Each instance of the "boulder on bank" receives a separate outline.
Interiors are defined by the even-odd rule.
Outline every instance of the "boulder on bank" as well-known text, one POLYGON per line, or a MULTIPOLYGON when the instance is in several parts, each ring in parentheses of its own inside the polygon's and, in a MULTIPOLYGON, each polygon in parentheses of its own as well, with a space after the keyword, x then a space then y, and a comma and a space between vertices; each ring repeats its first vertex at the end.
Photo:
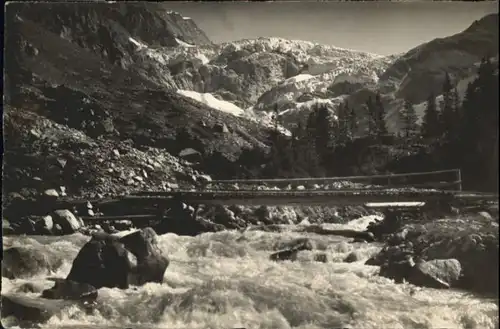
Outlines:
POLYGON ((83 226, 81 221, 76 218, 71 211, 66 209, 62 210, 55 210, 52 215, 53 223, 55 224, 59 224, 62 230, 62 234, 72 234, 79 230, 83 226))
POLYGON ((2 231, 4 235, 10 235, 15 233, 15 231, 13 227, 11 226, 10 222, 4 219, 2 219, 2 231))
POLYGON ((412 272, 408 279, 408 281, 416 285, 434 288, 448 288, 456 286, 460 278, 462 270, 462 267, 459 261, 455 259, 437 259, 433 260, 420 262, 413 267, 412 272))
POLYGON ((67 280, 88 284, 98 289, 102 287, 118 288, 125 289, 132 285, 141 285, 147 282, 162 282, 165 271, 169 264, 168 258, 163 254, 157 245, 157 236, 154 230, 148 227, 120 238, 104 233, 96 233, 88 243, 84 245, 75 259, 67 280))
POLYGON ((54 225, 53 219, 51 215, 41 217, 37 218, 34 222, 35 228, 36 233, 40 234, 49 235, 53 233, 54 225))
POLYGON ((159 234, 174 233, 178 235, 195 236, 207 232, 217 232, 225 229, 224 226, 205 219, 200 216, 195 216, 196 209, 183 203, 179 202, 171 207, 169 212, 164 216, 158 224, 154 226, 154 230, 159 234))
POLYGON ((415 263, 412 256, 408 255, 400 260, 394 260, 390 262, 382 264, 380 270, 379 275, 392 279, 397 283, 401 283, 408 280, 412 273, 415 263))

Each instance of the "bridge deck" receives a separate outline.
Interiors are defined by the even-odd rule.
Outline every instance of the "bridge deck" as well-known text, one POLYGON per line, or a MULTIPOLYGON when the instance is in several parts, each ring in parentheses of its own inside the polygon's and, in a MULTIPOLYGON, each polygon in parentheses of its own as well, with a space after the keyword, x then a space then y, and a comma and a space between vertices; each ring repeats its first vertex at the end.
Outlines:
POLYGON ((125 197, 127 200, 140 200, 149 199, 157 201, 172 199, 177 199, 187 203, 204 204, 237 205, 349 205, 383 202, 387 203, 394 202, 418 202, 441 201, 452 201, 455 199, 469 199, 498 200, 498 196, 494 195, 470 192, 453 191, 419 190, 350 190, 296 191, 279 191, 261 190, 257 191, 245 190, 215 190, 193 191, 158 192, 141 192, 134 195, 125 197))

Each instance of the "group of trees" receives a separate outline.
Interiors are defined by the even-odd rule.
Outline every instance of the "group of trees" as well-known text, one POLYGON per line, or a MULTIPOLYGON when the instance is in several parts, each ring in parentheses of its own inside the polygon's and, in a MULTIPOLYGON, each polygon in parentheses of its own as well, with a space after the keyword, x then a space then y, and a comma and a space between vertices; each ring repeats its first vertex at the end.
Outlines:
MULTIPOLYGON (((493 157, 497 157, 498 139, 498 81, 494 66, 487 58, 481 62, 477 78, 469 86, 462 103, 448 73, 446 74, 439 104, 434 94, 429 95, 421 125, 419 125, 415 107, 410 101, 405 101, 399 113, 400 126, 401 130, 399 136, 408 142, 418 141, 433 149, 442 159, 442 167, 460 167, 466 173, 482 182, 486 177, 478 178, 497 169, 498 163, 491 168, 493 157)), ((327 172, 332 173, 338 153, 352 145, 354 139, 360 132, 360 119, 366 120, 362 126, 366 127, 366 135, 377 139, 388 134, 385 117, 385 111, 381 96, 377 94, 374 98, 369 98, 359 113, 363 115, 358 117, 354 108, 347 103, 340 104, 335 110, 320 103, 303 122, 299 122, 292 131, 292 136, 285 136, 278 131, 279 119, 278 108, 274 111, 275 129, 271 132, 269 143, 271 148, 264 175, 275 177, 287 177, 300 175, 321 176, 327 172)))
POLYGON ((441 166, 446 167, 457 167, 461 169, 464 177, 464 186, 471 189, 486 190, 498 190, 498 78, 495 65, 486 57, 480 63, 477 77, 468 86, 462 101, 448 74, 445 79, 442 92, 442 98, 438 107, 435 95, 430 95, 427 101, 422 124, 422 136, 427 143, 432 146, 433 152, 439 155, 441 166))
MULTIPOLYGON (((318 103, 308 116, 303 121, 299 121, 295 127, 291 130, 292 136, 285 136, 279 132, 279 111, 277 106, 274 111, 274 129, 270 132, 269 143, 271 150, 264 175, 271 177, 287 177, 300 175, 321 176, 332 172, 332 168, 335 168, 338 152, 349 147, 359 132, 360 124, 360 118, 353 107, 345 102, 340 104, 334 109, 328 104, 318 103)), ((373 98, 369 98, 364 106, 363 117, 367 118, 366 124, 368 136, 379 137, 388 133, 385 120, 385 112, 380 93, 373 98)))

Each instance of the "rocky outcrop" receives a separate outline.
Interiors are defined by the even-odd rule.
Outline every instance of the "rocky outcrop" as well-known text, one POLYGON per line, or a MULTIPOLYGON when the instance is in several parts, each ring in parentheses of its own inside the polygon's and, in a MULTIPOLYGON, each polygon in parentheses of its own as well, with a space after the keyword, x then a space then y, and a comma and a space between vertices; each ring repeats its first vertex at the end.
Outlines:
MULTIPOLYGON (((5 126, 4 130, 6 143, 4 158, 5 163, 4 176, 4 188, 9 196, 5 204, 7 208, 4 214, 10 221, 22 216, 26 208, 26 199, 39 199, 38 193, 49 188, 64 186, 67 196, 80 196, 86 198, 98 199, 110 195, 120 195, 139 189, 165 190, 173 181, 182 181, 182 177, 197 174, 194 170, 181 161, 162 149, 149 147, 137 149, 132 141, 118 141, 100 138, 94 139, 79 131, 47 119, 42 116, 19 109, 6 110, 4 118, 5 126), (41 156, 41 152, 47 152, 48 156, 41 156), (22 167, 16 164, 23 163, 22 167)), ((29 208, 43 214, 41 207, 51 202, 45 202, 38 205, 33 204, 29 208)), ((188 187, 187 177, 181 186, 188 187)))
POLYGON ((30 20, 41 27, 83 47, 91 50, 112 62, 123 66, 132 63, 137 46, 128 38, 132 38, 138 42, 151 46, 175 47, 179 45, 176 39, 195 45, 207 45, 211 43, 205 34, 196 25, 193 21, 184 19, 178 12, 167 12, 157 4, 108 4, 104 5, 97 3, 80 5, 57 3, 33 4, 17 4, 9 7, 10 15, 17 16, 23 20, 30 20))
POLYGON ((409 277, 409 282, 417 285, 438 288, 448 288, 456 286, 461 277, 462 271, 462 267, 459 261, 455 259, 436 259, 428 261, 423 261, 418 263, 413 267, 412 272, 409 277))
POLYGON ((98 289, 102 287, 116 287, 125 289, 132 285, 141 285, 147 282, 162 282, 164 273, 169 263, 168 259, 162 253, 157 245, 156 234, 153 229, 147 228, 125 236, 120 239, 104 233, 94 235, 90 241, 84 245, 73 262, 71 270, 68 275, 67 280, 88 284, 98 289))
POLYGON ((422 220, 412 224, 408 223, 398 231, 387 237, 387 244, 379 253, 368 260, 365 264, 380 266, 380 275, 393 279, 397 282, 405 281, 418 285, 436 288, 458 288, 465 289, 490 296, 498 296, 498 245, 498 225, 492 220, 486 221, 481 215, 463 214, 454 218, 450 217, 442 220, 434 219, 430 221, 422 220))

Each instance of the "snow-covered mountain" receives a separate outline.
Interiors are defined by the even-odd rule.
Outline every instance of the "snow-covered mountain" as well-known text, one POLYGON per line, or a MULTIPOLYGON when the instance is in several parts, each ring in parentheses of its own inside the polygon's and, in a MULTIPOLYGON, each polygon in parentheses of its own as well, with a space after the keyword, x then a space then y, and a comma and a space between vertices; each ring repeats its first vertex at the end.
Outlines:
POLYGON ((138 57, 150 67, 144 74, 157 83, 176 90, 189 90, 232 103, 248 115, 259 117, 262 112, 268 113, 278 106, 283 124, 287 126, 292 125, 308 114, 317 103, 326 104, 333 108, 341 102, 346 100, 359 110, 368 97, 380 91, 388 111, 387 117, 390 130, 398 130, 397 112, 407 98, 418 104, 423 103, 431 91, 439 96, 444 73, 449 72, 456 83, 469 79, 475 74, 474 67, 485 54, 493 55, 498 53, 497 31, 498 15, 489 15, 462 32, 450 37, 435 40, 417 47, 404 54, 383 56, 304 41, 278 38, 265 38, 249 39, 217 45, 193 45, 179 40, 177 47, 159 47, 143 45, 137 47, 138 57))
POLYGON ((257 117, 261 111, 268 112, 278 105, 281 111, 285 122, 293 122, 297 113, 309 109, 312 104, 319 102, 338 103, 346 90, 362 86, 377 84, 379 77, 394 60, 394 57, 387 57, 303 41, 278 38, 259 38, 251 40, 244 40, 216 45, 193 46, 182 43, 177 47, 152 47, 134 40, 141 63, 146 63, 149 68, 142 73, 157 83, 175 90, 189 90, 204 94, 210 94, 219 99, 231 102, 243 109, 248 113, 253 111, 257 117), (300 101, 300 97, 307 98, 309 94, 315 95, 305 103, 300 101))

